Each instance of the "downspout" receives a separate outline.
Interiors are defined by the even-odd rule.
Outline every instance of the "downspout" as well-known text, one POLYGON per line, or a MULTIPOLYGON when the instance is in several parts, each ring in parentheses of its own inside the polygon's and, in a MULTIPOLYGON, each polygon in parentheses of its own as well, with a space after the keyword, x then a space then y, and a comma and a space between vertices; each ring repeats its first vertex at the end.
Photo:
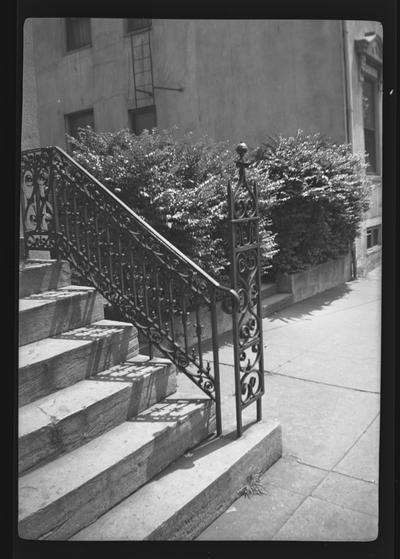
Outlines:
MULTIPOLYGON (((342 19, 342 42, 343 56, 342 60, 343 64, 343 79, 344 89, 345 111, 345 135, 346 143, 352 144, 352 150, 354 154, 352 127, 353 123, 353 100, 351 84, 350 60, 347 22, 342 19)), ((349 249, 351 261, 351 277, 354 281, 357 277, 357 267, 356 244, 354 240, 350 245, 349 249)))
POLYGON ((351 85, 351 77, 349 61, 350 60, 349 51, 348 30, 346 21, 342 19, 342 37, 343 59, 343 75, 344 87, 345 109, 345 125, 346 143, 352 143, 353 139, 352 131, 353 115, 353 99, 351 85))

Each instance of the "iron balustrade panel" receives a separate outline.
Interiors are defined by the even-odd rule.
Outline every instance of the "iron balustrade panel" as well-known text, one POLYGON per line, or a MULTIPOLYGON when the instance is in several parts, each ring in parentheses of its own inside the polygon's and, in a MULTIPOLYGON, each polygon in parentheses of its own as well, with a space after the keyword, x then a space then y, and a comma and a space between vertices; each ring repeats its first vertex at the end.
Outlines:
POLYGON ((246 176, 246 168, 250 165, 242 160, 247 150, 247 145, 239 144, 237 151, 240 157, 236 164, 239 172, 238 181, 234 187, 228 182, 228 194, 230 221, 231 245, 232 287, 239 295, 240 304, 233 314, 233 329, 237 430, 238 437, 242 432, 242 412, 244 408, 255 402, 257 407, 257 420, 261 420, 262 411, 261 399, 265 391, 264 380, 262 317, 261 295, 260 251, 258 200, 256 184, 249 185, 246 176))
POLYGON ((217 322, 215 315, 216 301, 223 294, 229 306, 235 308, 240 300, 235 292, 219 284, 169 243, 69 156, 58 148, 46 148, 23 153, 21 171, 22 205, 24 231, 27 250, 40 250, 55 249, 57 256, 68 260, 76 271, 92 285, 165 356, 170 360, 216 403, 217 433, 222 432, 221 419, 217 322), (209 313, 212 332, 213 358, 206 360, 200 311, 209 313))
POLYGON ((21 188, 20 192, 21 208, 21 217, 23 225, 24 237, 25 246, 27 250, 35 249, 40 250, 51 250, 54 248, 55 238, 54 215, 52 195, 50 188, 52 180, 52 148, 40 149, 22 153, 21 162, 21 188))

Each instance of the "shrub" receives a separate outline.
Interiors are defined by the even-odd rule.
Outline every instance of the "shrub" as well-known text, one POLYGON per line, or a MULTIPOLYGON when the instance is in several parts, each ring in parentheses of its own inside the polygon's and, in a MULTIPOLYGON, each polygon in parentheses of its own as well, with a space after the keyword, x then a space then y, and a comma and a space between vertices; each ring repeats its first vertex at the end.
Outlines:
POLYGON ((350 145, 335 145, 320 135, 306 135, 299 130, 296 136, 271 138, 254 151, 254 164, 263 178, 260 182, 261 199, 267 198, 270 202, 263 206, 264 217, 269 219, 269 227, 280 250, 272 256, 272 274, 297 272, 346 253, 357 235, 363 211, 368 209, 369 186, 365 174, 365 167, 360 156, 352 153, 350 145))
MULTIPOLYGON (((190 134, 178 139, 175 128, 171 131, 161 130, 144 131, 139 135, 135 135, 126 130, 113 133, 97 133, 88 127, 79 131, 78 138, 69 138, 73 148, 73 157, 83 166, 170 241, 211 275, 224 283, 229 283, 229 237, 227 217, 227 183, 229 179, 234 180, 235 166, 235 149, 227 142, 214 142, 205 137, 195 142, 190 134)), ((267 215, 266 211, 261 228, 263 243, 262 255, 264 270, 268 269, 273 255, 276 250, 273 237, 269 232, 267 215)), ((270 202, 265 188, 262 208, 267 209, 270 202)), ((250 178, 257 178, 259 171, 256 167, 250 173, 250 178)))

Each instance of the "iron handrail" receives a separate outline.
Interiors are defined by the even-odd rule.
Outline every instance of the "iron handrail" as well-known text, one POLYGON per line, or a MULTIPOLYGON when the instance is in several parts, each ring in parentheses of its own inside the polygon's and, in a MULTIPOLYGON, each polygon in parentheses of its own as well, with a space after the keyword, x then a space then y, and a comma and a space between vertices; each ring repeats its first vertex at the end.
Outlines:
POLYGON ((222 285, 173 245, 61 148, 51 147, 22 151, 22 196, 24 233, 27 250, 55 250, 58 256, 69 259, 80 273, 90 282, 138 328, 150 341, 216 403, 217 434, 222 433, 216 307, 216 294, 219 290, 232 307, 226 312, 235 312, 240 306, 240 298, 236 290, 222 285), (210 313, 207 320, 212 334, 213 372, 209 363, 205 364, 202 334, 204 307, 210 313), (180 316, 182 329, 178 336, 174 319, 180 316), (186 326, 194 323, 196 332, 191 339, 186 326), (133 224, 143 233, 143 239, 139 239, 139 235, 133 224), (137 270, 139 280, 131 279, 137 270), (133 282, 133 287, 126 289, 127 282, 133 282), (142 253, 142 260, 133 249, 142 253), (191 314, 191 324, 186 317, 191 314), (156 243, 152 252, 152 241, 156 243))
POLYGON ((216 288, 225 292, 229 292, 239 305, 239 297, 236 291, 221 284, 201 268, 158 232, 111 191, 106 187, 88 171, 61 148, 55 145, 54 149, 60 153, 82 172, 86 174, 97 186, 122 207, 148 232, 162 244, 171 252, 190 267, 196 270, 205 280, 216 288))

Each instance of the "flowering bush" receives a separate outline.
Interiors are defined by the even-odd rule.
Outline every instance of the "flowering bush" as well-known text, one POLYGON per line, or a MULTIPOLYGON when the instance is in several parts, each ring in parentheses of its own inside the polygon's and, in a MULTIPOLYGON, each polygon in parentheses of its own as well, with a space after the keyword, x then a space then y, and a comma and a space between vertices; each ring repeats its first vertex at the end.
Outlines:
POLYGON ((353 154, 350 145, 335 145, 320 135, 306 135, 299 130, 296 136, 271 139, 256 149, 253 155, 258 172, 264 178, 260 181, 261 197, 269 200, 268 207, 264 208, 264 213, 269 219, 269 229, 275 236, 279 251, 273 255, 272 262, 273 273, 292 273, 303 270, 346 253, 357 235, 363 212, 368 209, 369 186, 365 174, 365 167, 360 156, 353 154))
MULTIPOLYGON (((235 180, 235 149, 227 142, 212 142, 206 137, 194 142, 190 134, 178 139, 174 129, 170 131, 160 130, 144 131, 138 136, 125 130, 114 133, 97 133, 88 127, 79 131, 78 138, 69 138, 72 145, 74 158, 164 236, 211 275, 224 283, 228 283, 229 255, 229 240, 227 216, 227 184, 229 179, 235 180)), ((272 236, 268 230, 268 221, 266 213, 261 226, 263 245, 262 254, 264 270, 268 269, 276 247, 272 236)), ((268 208, 268 194, 265 186, 263 200, 263 210, 268 208)), ((259 172, 255 167, 250 173, 250 178, 258 178, 259 172)))

